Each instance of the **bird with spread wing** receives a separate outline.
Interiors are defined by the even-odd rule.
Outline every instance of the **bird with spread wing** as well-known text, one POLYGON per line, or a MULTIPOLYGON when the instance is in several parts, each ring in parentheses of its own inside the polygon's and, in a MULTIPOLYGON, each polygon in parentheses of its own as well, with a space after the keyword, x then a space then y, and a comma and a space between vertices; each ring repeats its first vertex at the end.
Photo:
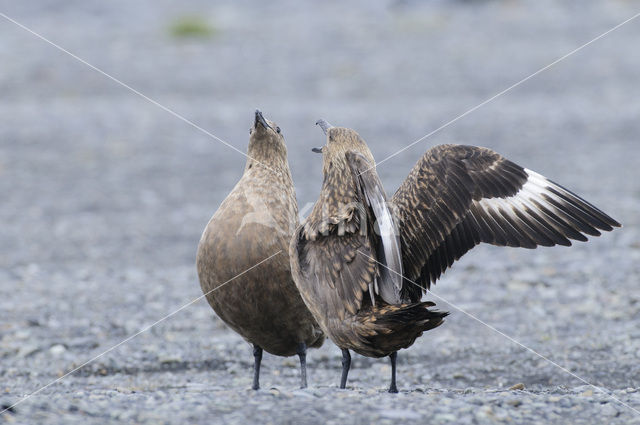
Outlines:
POLYGON ((326 145, 313 151, 323 153, 323 183, 319 197, 310 214, 294 233, 290 247, 292 275, 305 303, 326 335, 343 351, 341 389, 345 387, 351 359, 349 349, 368 357, 390 357, 392 369, 390 392, 396 392, 396 354, 399 349, 409 347, 423 332, 439 326, 448 313, 432 309, 434 303, 421 301, 422 295, 454 261, 482 242, 500 246, 534 248, 538 246, 571 245, 571 240, 587 241, 586 235, 599 236, 601 231, 611 231, 620 224, 600 210, 570 191, 539 174, 516 164, 487 148, 459 145, 441 145, 427 150, 389 201, 375 169, 375 160, 364 140, 352 129, 331 126, 323 119, 319 123, 326 135, 326 145))

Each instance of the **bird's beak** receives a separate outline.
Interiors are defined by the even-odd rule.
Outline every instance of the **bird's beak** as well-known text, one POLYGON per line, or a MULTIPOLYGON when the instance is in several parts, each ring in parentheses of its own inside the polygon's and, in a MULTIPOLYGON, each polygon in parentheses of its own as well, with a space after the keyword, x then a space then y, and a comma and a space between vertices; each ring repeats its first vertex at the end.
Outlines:
POLYGON ((272 129, 263 116, 261 111, 257 109, 256 108, 255 114, 255 118, 254 125, 257 129, 257 123, 261 124, 265 129, 267 128, 272 129))
POLYGON ((326 136, 328 129, 332 128, 333 126, 323 119, 318 119, 320 120, 316 121, 316 125, 319 125, 323 131, 326 136))
MULTIPOLYGON (((320 119, 316 121, 316 125, 319 125, 323 131, 326 136, 328 130, 333 126, 323 119, 320 119)), ((312 151, 316 153, 320 153, 324 152, 322 147, 319 148, 315 147, 311 149, 313 150, 312 151)))

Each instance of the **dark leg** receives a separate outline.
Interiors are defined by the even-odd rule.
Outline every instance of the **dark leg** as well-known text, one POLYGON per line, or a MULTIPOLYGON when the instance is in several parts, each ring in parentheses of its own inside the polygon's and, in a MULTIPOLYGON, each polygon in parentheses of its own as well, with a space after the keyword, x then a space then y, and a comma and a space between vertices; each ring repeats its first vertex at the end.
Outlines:
POLYGON ((398 393, 398 390, 396 384, 396 364, 397 352, 392 352, 389 356, 391 363, 391 382, 389 390, 389 393, 398 393))
POLYGON ((307 388, 307 384, 306 363, 306 345, 303 341, 302 343, 298 344, 297 353, 299 357, 300 361, 301 373, 301 388, 307 388))
POLYGON ((256 390, 260 389, 259 384, 260 366, 261 364, 263 349, 255 344, 253 345, 254 363, 254 374, 252 390, 256 390))
POLYGON ((342 374, 341 378, 340 389, 345 389, 349 370, 350 368, 351 361, 351 357, 348 349, 342 349, 342 356, 343 354, 342 363, 342 374))

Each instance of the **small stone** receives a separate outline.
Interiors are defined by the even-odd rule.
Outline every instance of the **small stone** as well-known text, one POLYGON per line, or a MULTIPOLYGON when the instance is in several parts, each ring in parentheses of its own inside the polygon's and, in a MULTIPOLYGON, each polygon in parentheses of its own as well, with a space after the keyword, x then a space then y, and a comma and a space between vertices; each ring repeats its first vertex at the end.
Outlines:
POLYGON ((608 403, 601 406, 600 409, 601 414, 605 416, 617 416, 619 413, 617 408, 610 403, 608 403))
POLYGON ((476 417, 481 419, 494 418, 494 414, 492 409, 491 406, 486 405, 482 405, 475 413, 476 417))
POLYGON ((459 418, 456 416, 452 414, 443 413, 439 413, 434 416, 433 419, 434 422, 449 423, 456 423, 456 422, 459 418))
POLYGON ((593 396, 594 393, 592 389, 588 389, 586 390, 579 395, 585 397, 589 397, 593 396))
POLYGON ((520 390, 524 390, 525 389, 525 385, 522 383, 517 383, 509 388, 510 391, 520 390))
POLYGON ((565 397, 563 399, 562 397, 559 403, 560 407, 565 408, 570 408, 573 406, 573 402, 569 398, 565 397))
POLYGON ((314 399, 317 397, 316 396, 305 389, 298 389, 291 392, 292 396, 296 396, 310 399, 314 399))
POLYGON ((414 411, 407 410, 389 409, 384 410, 380 410, 379 412, 381 416, 392 419, 408 419, 406 420, 415 419, 420 419, 421 415, 414 411))
POLYGON ((62 355, 67 349, 64 345, 60 344, 56 344, 52 346, 51 346, 49 350, 50 354, 57 357, 58 356, 62 355))
POLYGON ((14 333, 14 338, 22 340, 27 339, 31 336, 31 332, 27 329, 22 329, 24 330, 19 330, 14 333))
POLYGON ((178 355, 173 355, 169 354, 167 355, 163 355, 159 356, 158 361, 162 364, 169 364, 178 363, 182 362, 182 358, 178 355))
POLYGON ((29 357, 41 351, 41 348, 36 345, 28 344, 20 348, 17 354, 18 357, 29 357))

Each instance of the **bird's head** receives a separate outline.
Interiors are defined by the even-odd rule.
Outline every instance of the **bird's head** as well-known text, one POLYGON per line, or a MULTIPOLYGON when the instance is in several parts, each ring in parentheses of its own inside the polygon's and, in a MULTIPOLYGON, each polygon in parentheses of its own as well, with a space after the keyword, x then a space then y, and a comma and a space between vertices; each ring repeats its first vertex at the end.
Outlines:
POLYGON ((341 167, 346 166, 346 153, 350 151, 359 153, 369 160, 372 166, 376 164, 371 152, 366 143, 355 130, 343 127, 333 127, 326 121, 321 119, 316 122, 322 129, 326 136, 326 144, 319 148, 313 148, 312 151, 323 154, 323 171, 326 175, 333 167, 341 167))
POLYGON ((283 135, 280 128, 275 122, 265 119, 261 111, 256 109, 254 118, 254 122, 250 130, 250 136, 248 153, 249 157, 268 165, 272 165, 273 161, 277 161, 286 160, 286 155, 287 151, 283 135))

